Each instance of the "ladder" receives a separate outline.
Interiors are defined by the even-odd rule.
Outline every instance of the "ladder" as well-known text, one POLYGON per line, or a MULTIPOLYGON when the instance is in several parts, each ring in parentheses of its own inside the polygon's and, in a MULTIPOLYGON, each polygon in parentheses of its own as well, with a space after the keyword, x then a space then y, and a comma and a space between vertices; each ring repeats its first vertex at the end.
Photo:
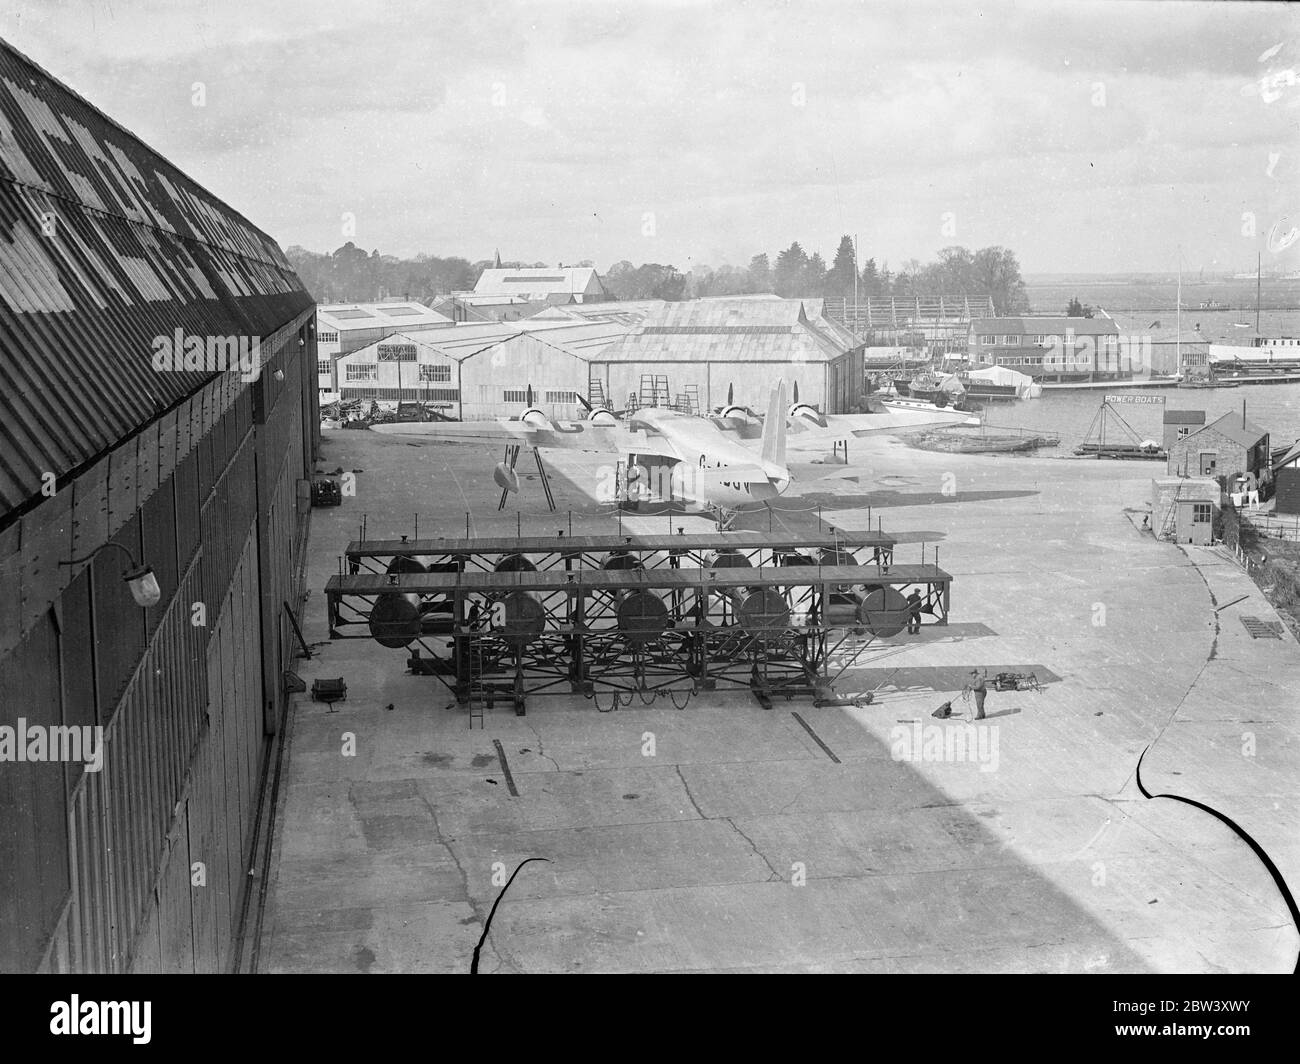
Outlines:
POLYGON ((486 700, 483 678, 483 664, 480 635, 474 633, 467 637, 465 643, 467 691, 467 699, 469 710, 469 729, 474 729, 476 721, 480 730, 484 728, 484 708, 486 700))
POLYGON ((1179 483, 1164 518, 1158 537, 1160 539, 1167 539, 1174 535, 1176 529, 1177 507, 1184 484, 1179 483))
POLYGON ((598 377, 589 378, 588 400, 592 407, 596 409, 608 408, 608 404, 605 395, 603 383, 598 377))
POLYGON ((698 416, 701 412, 699 397, 699 384, 692 383, 685 386, 684 391, 678 398, 680 412, 698 416))
POLYGON ((640 383, 639 404, 642 408, 655 407, 659 406, 661 397, 665 406, 671 403, 671 398, 667 374, 642 373, 640 383))

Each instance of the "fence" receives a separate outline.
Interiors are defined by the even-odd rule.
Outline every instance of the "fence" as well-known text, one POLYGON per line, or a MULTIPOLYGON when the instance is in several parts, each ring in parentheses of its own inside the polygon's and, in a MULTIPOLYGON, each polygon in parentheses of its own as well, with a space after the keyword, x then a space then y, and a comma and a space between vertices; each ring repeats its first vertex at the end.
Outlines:
POLYGON ((1281 516, 1274 514, 1248 516, 1244 518, 1249 524, 1253 530, 1262 535, 1296 542, 1300 542, 1300 515, 1289 515, 1281 516))

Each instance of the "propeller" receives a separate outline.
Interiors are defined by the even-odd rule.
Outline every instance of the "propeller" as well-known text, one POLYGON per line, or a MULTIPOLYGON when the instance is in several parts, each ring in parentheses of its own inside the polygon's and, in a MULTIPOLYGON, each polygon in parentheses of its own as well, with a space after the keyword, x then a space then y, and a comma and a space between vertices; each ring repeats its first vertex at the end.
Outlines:
POLYGON ((611 425, 616 423, 619 419, 617 414, 605 408, 596 408, 578 392, 577 399, 587 413, 587 419, 597 425, 611 425))
POLYGON ((530 382, 526 387, 526 407, 520 419, 524 422, 539 428, 553 429, 554 425, 549 417, 541 410, 534 406, 534 392, 530 382))
POLYGON ((793 402, 788 415, 790 419, 799 419, 809 424, 824 428, 827 423, 824 417, 814 404, 801 403, 799 399, 799 389, 797 379, 793 384, 793 402))
POLYGON ((759 415, 749 407, 735 404, 734 399, 734 382, 729 382, 727 392, 727 404, 718 411, 719 415, 724 418, 734 418, 742 421, 758 419, 759 415))

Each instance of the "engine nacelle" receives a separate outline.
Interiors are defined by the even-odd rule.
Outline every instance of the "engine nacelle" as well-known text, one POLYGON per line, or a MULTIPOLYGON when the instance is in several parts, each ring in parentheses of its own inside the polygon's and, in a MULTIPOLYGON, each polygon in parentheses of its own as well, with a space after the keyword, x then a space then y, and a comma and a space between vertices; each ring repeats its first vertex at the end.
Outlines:
POLYGON ((751 419, 748 411, 744 406, 728 405, 720 411, 721 418, 734 418, 746 423, 751 419))
POLYGON ((494 469, 493 477, 497 486, 507 491, 519 491, 519 486, 518 476, 514 469, 508 467, 504 462, 499 462, 494 469))
POLYGON ((826 427, 825 417, 814 407, 805 403, 795 403, 789 410, 789 418, 793 420, 797 419, 818 427, 826 427))
POLYGON ((596 425, 607 426, 612 426, 617 425, 618 421, 617 417, 610 410, 603 408, 595 408, 589 414, 587 420, 596 425))
POLYGON ((534 427, 550 429, 554 428, 553 424, 548 416, 542 410, 535 408, 529 408, 522 413, 521 420, 525 423, 534 427))

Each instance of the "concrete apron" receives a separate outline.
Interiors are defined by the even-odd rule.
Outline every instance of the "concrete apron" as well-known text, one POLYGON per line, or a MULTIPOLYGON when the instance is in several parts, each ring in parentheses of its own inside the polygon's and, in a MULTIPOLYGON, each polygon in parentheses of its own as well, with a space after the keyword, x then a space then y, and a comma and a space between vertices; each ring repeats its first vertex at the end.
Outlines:
MULTIPOLYGON (((661 704, 600 715, 580 697, 535 698, 524 719, 498 706, 474 732, 437 679, 404 675, 405 652, 362 641, 325 642, 302 676, 346 677, 350 697, 333 708, 298 700, 262 948, 264 971, 464 971, 501 882, 525 856, 549 857, 522 870, 495 916, 482 971, 1290 971, 1300 942, 1268 873, 1247 846, 1211 816, 1167 799, 1144 800, 1132 777, 1141 750, 1146 790, 1191 796, 1229 814, 1268 851, 1294 889, 1300 882, 1296 795, 1300 764, 1292 697, 1300 656, 1295 640, 1252 640, 1236 615, 1275 616, 1246 576, 1215 553, 1158 543, 1137 531, 1122 512, 1149 497, 1150 471, 1122 463, 933 454, 877 438, 854 441, 849 467, 804 466, 775 520, 798 523, 817 507, 840 528, 865 527, 867 501, 888 532, 905 535, 897 559, 912 562, 941 542, 941 564, 955 575, 952 626, 894 638, 838 683, 841 690, 875 690, 876 702, 854 710, 783 702, 767 713, 746 695, 698 696, 682 712, 661 704), (1046 690, 988 694, 986 722, 935 721, 929 711, 956 695, 969 667, 1034 669, 1046 690), (519 796, 511 796, 494 741, 499 741, 519 796), (1253 596, 1216 616, 1216 603, 1253 596)), ((372 539, 409 533, 417 511, 421 534, 463 535, 467 505, 477 534, 513 532, 515 506, 544 514, 539 487, 527 483, 497 523, 492 448, 422 444, 358 432, 327 433, 321 468, 358 468, 358 496, 313 516, 307 639, 326 641, 322 587, 364 510, 372 539)), ((575 532, 610 529, 566 476, 587 480, 594 466, 553 461, 558 506, 581 508, 575 532)), ((522 519, 525 533, 565 526, 565 515, 522 519)))

